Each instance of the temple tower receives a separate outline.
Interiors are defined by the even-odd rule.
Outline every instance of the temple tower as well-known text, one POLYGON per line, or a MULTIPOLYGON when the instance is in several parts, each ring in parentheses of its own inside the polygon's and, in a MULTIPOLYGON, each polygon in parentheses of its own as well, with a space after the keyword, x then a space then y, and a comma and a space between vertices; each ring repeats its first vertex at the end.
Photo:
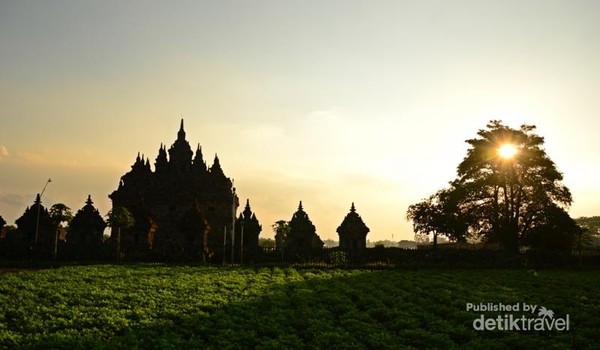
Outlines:
POLYGON ((365 224, 360 216, 356 211, 354 203, 352 203, 350 211, 337 229, 337 233, 339 234, 339 244, 340 248, 350 251, 358 251, 366 248, 366 237, 370 230, 365 224))
POLYGON ((235 241, 238 246, 238 251, 241 247, 240 244, 242 241, 242 229, 243 231, 243 246, 244 252, 254 252, 258 251, 259 245, 259 235, 262 229, 262 228, 255 214, 251 210, 249 200, 248 198, 246 204, 244 211, 239 216, 236 221, 235 230, 236 228, 236 234, 235 241))
POLYGON ((322 248, 324 244, 316 232, 316 229, 306 212, 303 210, 302 201, 300 201, 298 209, 293 215, 289 223, 290 231, 286 240, 286 247, 290 249, 301 250, 306 250, 322 248))
POLYGON ((219 261, 219 255, 223 255, 224 232, 230 237, 235 220, 238 201, 232 182, 224 173, 219 158, 215 156, 214 164, 208 170, 199 144, 194 155, 187 139, 182 119, 175 141, 168 150, 161 143, 155 163, 155 171, 152 171, 148 158, 138 155, 130 171, 121 177, 118 188, 110 196, 114 208, 120 206, 127 208, 135 217, 135 224, 132 228, 122 231, 121 239, 124 256, 134 259, 151 256, 161 260, 207 260, 219 261))
POLYGON ((67 244, 73 254, 80 258, 92 259, 101 256, 103 240, 103 234, 106 224, 99 212, 94 206, 90 195, 89 194, 86 203, 76 214, 70 224, 66 238, 67 244))

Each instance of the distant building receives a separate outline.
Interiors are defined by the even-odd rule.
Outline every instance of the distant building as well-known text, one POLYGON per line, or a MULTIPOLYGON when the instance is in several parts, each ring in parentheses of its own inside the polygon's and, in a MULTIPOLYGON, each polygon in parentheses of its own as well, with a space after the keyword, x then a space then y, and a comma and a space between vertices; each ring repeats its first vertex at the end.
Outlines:
POLYGON ((316 233, 316 229, 306 212, 304 212, 302 205, 302 201, 300 201, 298 209, 293 215, 289 223, 290 230, 286 238, 286 248, 293 250, 304 250, 319 249, 323 247, 324 243, 316 233))
POLYGON ((350 211, 337 229, 337 232, 339 236, 339 247, 346 250, 353 251, 358 251, 366 248, 366 237, 370 230, 365 224, 360 216, 356 211, 354 203, 352 203, 350 211))
POLYGON ((237 208, 239 204, 233 183, 224 173, 216 154, 211 168, 207 167, 199 144, 194 156, 186 137, 183 119, 175 142, 168 150, 161 144, 155 163, 155 171, 151 170, 150 162, 139 155, 128 173, 122 176, 117 190, 108 196, 112 199, 113 208, 121 206, 127 208, 135 217, 135 224, 132 228, 122 231, 121 246, 125 256, 151 255, 160 259, 214 260, 225 252, 224 241, 229 246, 237 208))
POLYGON ((402 240, 398 242, 398 247, 401 248, 406 249, 410 249, 412 250, 417 249, 417 242, 409 240, 402 240))

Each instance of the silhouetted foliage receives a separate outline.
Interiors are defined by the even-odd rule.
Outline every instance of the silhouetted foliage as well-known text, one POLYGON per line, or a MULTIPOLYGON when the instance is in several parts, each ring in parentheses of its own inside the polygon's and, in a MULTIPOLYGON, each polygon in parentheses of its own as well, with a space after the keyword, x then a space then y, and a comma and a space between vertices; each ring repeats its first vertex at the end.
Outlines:
POLYGON ((462 239, 467 236, 483 238, 487 243, 498 243, 505 249, 516 250, 520 244, 529 244, 542 247, 558 247, 553 242, 568 241, 567 236, 572 236, 574 231, 563 208, 569 206, 572 201, 571 193, 562 183, 563 176, 556 168, 543 149, 544 138, 534 133, 535 126, 525 125, 515 129, 503 125, 501 121, 494 120, 487 123, 487 128, 477 132, 478 137, 466 141, 471 147, 463 161, 458 165, 457 178, 451 183, 449 188, 442 190, 423 202, 410 206, 407 215, 409 219, 417 219, 413 223, 417 232, 435 232, 447 234, 455 239, 462 239), (513 157, 502 157, 499 152, 500 146, 511 143, 517 150, 513 157))
POLYGON ((338 247, 340 242, 332 239, 325 239, 324 241, 323 239, 324 245, 325 247, 329 248, 334 247, 338 247))
POLYGON ((600 246, 600 216, 594 216, 592 217, 581 217, 574 220, 582 229, 580 233, 576 239, 576 244, 578 248, 581 247, 600 246))
POLYGON ((56 261, 58 248, 59 234, 60 230, 65 228, 62 227, 62 223, 70 224, 73 217, 72 213, 69 207, 62 203, 58 203, 53 205, 50 209, 49 213, 51 221, 54 226, 54 240, 53 257, 56 261))
POLYGON ((133 226, 135 222, 133 215, 126 208, 122 207, 117 207, 108 212, 106 222, 108 226, 112 228, 116 228, 116 237, 113 238, 116 242, 116 247, 117 261, 119 262, 121 259, 121 229, 126 229, 133 226))
POLYGON ((288 222, 284 220, 279 220, 273 224, 272 227, 275 233, 275 242, 277 248, 285 248, 286 246, 288 235, 290 231, 290 227, 288 222))
POLYGON ((533 227, 523 239, 523 243, 530 246, 550 250, 570 252, 574 244, 576 238, 582 230, 563 208, 550 204, 545 208, 541 219, 535 227, 533 227))
POLYGON ((275 240, 270 238, 259 238, 259 243, 258 241, 259 247, 264 248, 272 249, 275 248, 276 244, 275 240))
POLYGON ((0 229, 2 229, 6 224, 6 222, 0 214, 0 229))
POLYGON ((433 236, 433 246, 436 247, 438 235, 443 235, 447 237, 452 241, 465 241, 466 237, 467 223, 465 216, 466 213, 461 212, 458 207, 458 190, 453 191, 445 189, 439 191, 422 202, 409 206, 407 213, 407 219, 412 220, 414 232, 428 235, 430 232, 433 236))

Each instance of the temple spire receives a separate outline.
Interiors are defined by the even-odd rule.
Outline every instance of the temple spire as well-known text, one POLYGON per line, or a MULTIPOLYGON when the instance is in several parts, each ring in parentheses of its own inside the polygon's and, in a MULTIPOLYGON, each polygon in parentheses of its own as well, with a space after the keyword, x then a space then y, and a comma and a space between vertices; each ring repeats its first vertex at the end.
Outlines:
POLYGON ((186 134, 184 130, 184 122, 183 118, 181 119, 180 128, 178 132, 178 136, 177 139, 180 140, 185 140, 186 134))
POLYGON ((350 211, 353 212, 355 212, 356 211, 355 206, 353 201, 352 203, 350 211))
POLYGON ((93 203, 91 199, 91 195, 88 195, 88 198, 86 202, 87 205, 92 205, 93 203))
POLYGON ((215 156, 213 164, 210 169, 210 172, 211 174, 220 176, 225 177, 224 173, 221 167, 219 159, 216 153, 215 152, 215 156))
POLYGON ((251 219, 252 212, 250 207, 249 200, 250 199, 247 199, 245 208, 243 212, 243 217, 249 220, 250 219, 251 219))
POLYGON ((302 202, 300 199, 298 210, 301 211, 303 210, 302 202))

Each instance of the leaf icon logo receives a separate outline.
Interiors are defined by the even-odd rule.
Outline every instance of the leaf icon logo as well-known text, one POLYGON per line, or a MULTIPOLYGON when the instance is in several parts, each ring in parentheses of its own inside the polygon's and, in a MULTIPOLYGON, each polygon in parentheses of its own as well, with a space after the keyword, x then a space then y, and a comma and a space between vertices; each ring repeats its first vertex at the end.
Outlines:
POLYGON ((547 309, 543 306, 539 309, 538 316, 544 318, 549 317, 551 320, 554 316, 554 312, 552 310, 548 309, 547 309))

